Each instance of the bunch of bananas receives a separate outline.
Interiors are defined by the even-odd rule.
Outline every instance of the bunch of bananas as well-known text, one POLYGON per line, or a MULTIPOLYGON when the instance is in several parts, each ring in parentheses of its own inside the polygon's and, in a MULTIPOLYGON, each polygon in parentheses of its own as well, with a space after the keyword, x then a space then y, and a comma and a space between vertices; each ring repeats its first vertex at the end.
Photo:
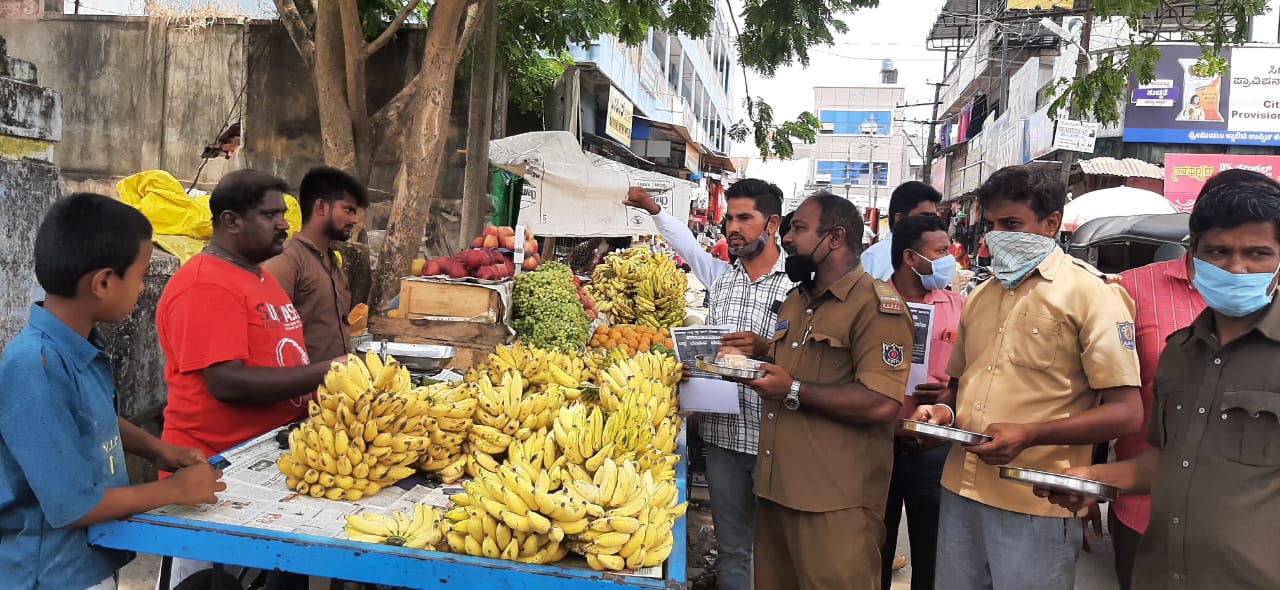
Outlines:
POLYGON ((569 553, 562 542, 569 531, 584 532, 588 524, 586 503, 561 494, 550 493, 550 475, 545 471, 540 471, 530 480, 530 474, 510 465, 502 464, 495 473, 482 472, 476 480, 464 483, 465 493, 451 496, 455 507, 446 514, 447 520, 445 538, 451 551, 462 554, 495 558, 534 564, 558 562, 569 553))
POLYGON ((441 541, 443 534, 441 513, 434 508, 423 504, 416 504, 412 516, 397 511, 389 518, 379 514, 370 513, 346 516, 347 525, 345 531, 351 540, 420 549, 433 548, 441 541))
POLYGON ((407 370, 390 357, 385 365, 373 353, 364 362, 350 354, 346 364, 334 362, 309 409, 310 419, 289 434, 289 449, 277 461, 277 466, 284 475, 289 488, 312 497, 356 501, 414 473, 412 466, 432 443, 427 434, 430 403, 413 393, 407 370))
POLYGON ((526 440, 539 430, 549 428, 567 398, 563 388, 557 385, 538 391, 525 389, 525 380, 519 371, 509 370, 502 374, 500 383, 496 386, 490 381, 488 373, 481 373, 475 382, 479 403, 475 416, 475 423, 471 428, 468 439, 466 472, 474 477, 486 465, 497 462, 496 456, 505 453, 513 443, 526 440))
POLYGON ((601 516, 592 520, 585 531, 570 534, 568 546, 575 552, 584 555, 592 568, 598 570, 632 570, 661 564, 670 555, 674 540, 672 526, 687 511, 687 503, 678 503, 678 489, 673 481, 655 481, 651 472, 642 470, 635 461, 616 462, 607 458, 591 481, 571 480, 565 488, 569 496, 603 511, 601 516))
POLYGON ((599 369, 597 376, 599 403, 606 411, 615 412, 628 397, 634 397, 649 408, 656 426, 663 418, 677 410, 676 385, 681 377, 681 364, 672 356, 660 353, 646 352, 599 369))
POLYGON ((485 366, 490 375, 501 375, 511 371, 519 372, 524 379, 527 389, 536 392, 542 392, 554 384, 570 388, 578 388, 586 373, 586 361, 580 353, 572 355, 557 351, 527 345, 522 341, 518 341, 511 345, 498 346, 489 357, 485 366))
POLYGON ((672 258, 644 247, 612 253, 593 272, 592 282, 587 288, 601 311, 608 314, 614 324, 633 324, 661 327, 682 326, 684 321, 687 278, 676 266, 672 258))
POLYGON ((431 443, 417 464, 418 469, 429 472, 437 472, 445 483, 452 483, 464 475, 467 462, 465 443, 474 424, 473 417, 479 403, 475 385, 464 383, 440 383, 417 389, 415 393, 429 404, 427 408, 426 433, 431 443))

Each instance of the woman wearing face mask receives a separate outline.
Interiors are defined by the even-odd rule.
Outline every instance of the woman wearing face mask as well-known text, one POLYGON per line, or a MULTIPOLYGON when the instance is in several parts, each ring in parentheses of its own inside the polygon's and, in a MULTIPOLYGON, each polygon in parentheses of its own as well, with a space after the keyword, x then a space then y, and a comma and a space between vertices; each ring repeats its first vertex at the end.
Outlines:
MULTIPOLYGON (((929 355, 926 360, 927 379, 907 393, 898 418, 910 418, 918 405, 936 403, 950 380, 946 370, 965 297, 947 289, 956 274, 957 261, 950 251, 946 223, 935 216, 913 216, 901 219, 895 225, 891 246, 893 273, 889 283, 914 311, 920 305, 932 314, 932 331, 925 336, 917 335, 915 345, 923 348, 926 337, 929 341, 929 355)), ((933 590, 934 572, 942 472, 949 449, 941 442, 922 444, 899 427, 894 439, 894 463, 885 517, 886 538, 882 550, 881 587, 890 588, 894 565, 905 565, 906 557, 896 558, 897 534, 904 504, 908 515, 912 566, 911 586, 913 590, 933 590)), ((917 332, 923 331, 918 322, 917 332)))

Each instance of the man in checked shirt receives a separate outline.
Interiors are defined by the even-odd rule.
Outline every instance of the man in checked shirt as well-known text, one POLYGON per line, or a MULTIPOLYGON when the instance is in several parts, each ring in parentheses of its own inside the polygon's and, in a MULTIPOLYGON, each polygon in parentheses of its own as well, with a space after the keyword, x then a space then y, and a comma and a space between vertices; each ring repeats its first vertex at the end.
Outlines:
MULTIPOLYGON (((632 188, 624 204, 649 211, 665 240, 688 262, 698 279, 711 289, 708 325, 728 325, 736 331, 723 337, 722 346, 736 348, 751 357, 766 357, 770 346, 764 335, 772 336, 781 304, 794 285, 784 271, 785 258, 776 239, 781 221, 782 191, 775 185, 759 179, 742 179, 725 190, 727 205, 725 234, 731 251, 738 258, 732 266, 703 251, 685 223, 665 214, 644 189, 632 188)), ((708 414, 701 417, 700 435, 707 447, 707 475, 718 548, 717 575, 721 589, 744 590, 751 588, 753 527, 755 499, 753 491, 760 422, 761 399, 747 386, 739 386, 740 414, 708 414)))

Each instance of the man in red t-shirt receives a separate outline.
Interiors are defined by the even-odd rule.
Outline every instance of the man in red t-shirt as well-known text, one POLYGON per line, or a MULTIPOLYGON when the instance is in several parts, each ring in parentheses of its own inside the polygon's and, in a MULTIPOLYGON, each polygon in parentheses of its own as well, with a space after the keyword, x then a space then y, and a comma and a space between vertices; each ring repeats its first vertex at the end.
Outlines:
MULTIPOLYGON (((215 228, 210 246, 179 269, 165 288, 157 308, 158 337, 166 360, 165 373, 168 395, 162 441, 199 449, 210 456, 306 416, 308 396, 322 383, 331 359, 319 359, 313 364, 306 353, 302 321, 293 304, 277 282, 260 264, 282 252, 288 226, 285 220, 284 181, 265 173, 244 169, 228 174, 216 185, 209 202, 215 228)), ((201 562, 174 560, 172 585, 208 565, 201 562)))
POLYGON ((165 376, 169 391, 162 440, 199 449, 211 456, 306 415, 307 396, 321 384, 331 359, 318 359, 314 365, 307 356, 301 317, 275 279, 258 265, 280 253, 287 233, 283 192, 288 187, 280 180, 262 172, 243 170, 228 174, 216 187, 209 202, 214 219, 214 236, 209 246, 180 269, 169 282, 158 305, 157 322, 160 343, 166 359, 165 376))

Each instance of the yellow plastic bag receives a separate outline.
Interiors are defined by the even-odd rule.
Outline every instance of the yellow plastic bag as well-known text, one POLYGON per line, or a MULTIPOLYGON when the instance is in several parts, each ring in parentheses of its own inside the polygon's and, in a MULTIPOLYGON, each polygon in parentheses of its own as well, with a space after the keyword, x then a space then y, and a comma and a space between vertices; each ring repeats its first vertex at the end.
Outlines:
POLYGON ((201 252, 207 245, 209 241, 185 236, 165 235, 157 234, 151 239, 158 247, 178 258, 181 264, 185 264, 193 257, 201 252))
POLYGON ((207 196, 200 200, 188 196, 178 181, 170 173, 160 170, 150 170, 133 175, 122 180, 117 186, 122 201, 139 209, 152 224, 154 234, 180 235, 203 239, 212 237, 212 222, 207 196))
POLYGON ((286 193, 284 199, 287 207, 285 217, 290 227, 288 231, 289 236, 291 236, 302 228, 302 218, 300 205, 296 198, 286 193))

